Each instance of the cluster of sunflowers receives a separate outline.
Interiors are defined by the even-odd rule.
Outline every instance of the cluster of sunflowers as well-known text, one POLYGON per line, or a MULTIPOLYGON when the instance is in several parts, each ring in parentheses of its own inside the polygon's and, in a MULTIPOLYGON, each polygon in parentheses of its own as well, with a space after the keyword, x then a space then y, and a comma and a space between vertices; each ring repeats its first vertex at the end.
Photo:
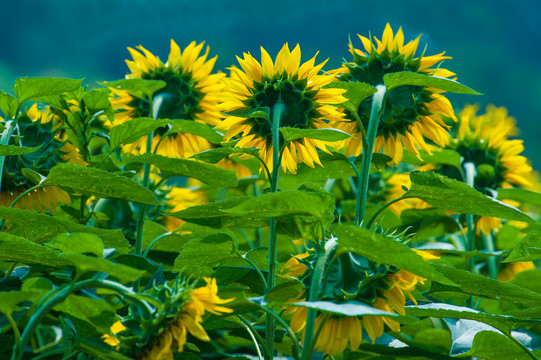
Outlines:
POLYGON ((420 37, 405 44, 402 28, 394 33, 388 24, 381 38, 359 36, 363 49, 348 43, 352 60, 331 71, 313 57, 301 64, 301 50, 284 45, 274 59, 261 46, 261 61, 246 52, 227 73, 213 71, 217 57, 209 58, 209 47, 193 42, 182 50, 173 39, 166 63, 142 46, 130 49, 126 79, 102 83, 103 88, 89 90, 73 79, 19 79, 14 87, 16 97, 0 92, 3 131, 0 138, 1 188, 0 291, 1 354, 19 360, 32 353, 36 358, 163 359, 273 358, 320 359, 342 355, 344 359, 400 358, 407 355, 422 359, 449 358, 454 355, 490 358, 490 351, 478 344, 503 342, 521 356, 536 358, 536 344, 520 341, 517 332, 539 337, 534 308, 541 300, 536 261, 540 261, 538 211, 541 204, 537 176, 524 156, 514 120, 503 107, 488 106, 484 115, 472 104, 456 115, 446 93, 479 94, 454 80, 455 74, 441 67, 446 55, 416 55, 420 37), (459 324, 448 319, 460 319, 471 332, 465 346, 459 324), (34 101, 25 111, 24 102, 34 101))

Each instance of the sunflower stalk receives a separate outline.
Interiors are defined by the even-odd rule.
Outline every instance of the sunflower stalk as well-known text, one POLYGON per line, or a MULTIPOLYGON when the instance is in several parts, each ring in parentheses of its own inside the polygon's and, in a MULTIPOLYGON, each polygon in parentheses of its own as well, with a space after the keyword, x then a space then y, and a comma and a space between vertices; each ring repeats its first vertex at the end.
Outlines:
MULTIPOLYGON (((277 191, 278 185, 278 179, 280 164, 280 133, 279 131, 281 118, 285 110, 285 106, 280 98, 273 107, 272 130, 273 154, 273 165, 270 188, 270 192, 273 193, 277 191)), ((276 274, 277 251, 276 240, 276 220, 271 217, 270 222, 269 251, 269 270, 267 284, 268 291, 272 290, 275 286, 276 274)), ((273 318, 267 315, 266 322, 266 345, 270 353, 269 358, 273 358, 275 330, 273 318)))
POLYGON ((377 85, 377 92, 373 95, 371 111, 367 133, 366 140, 366 147, 363 148, 363 156, 361 170, 361 176, 357 177, 358 184, 357 188, 356 211, 354 223, 357 226, 364 222, 366 204, 368 192, 368 185, 370 172, 370 168, 374 146, 377 134, 379 119, 386 93, 386 87, 383 85, 377 85))

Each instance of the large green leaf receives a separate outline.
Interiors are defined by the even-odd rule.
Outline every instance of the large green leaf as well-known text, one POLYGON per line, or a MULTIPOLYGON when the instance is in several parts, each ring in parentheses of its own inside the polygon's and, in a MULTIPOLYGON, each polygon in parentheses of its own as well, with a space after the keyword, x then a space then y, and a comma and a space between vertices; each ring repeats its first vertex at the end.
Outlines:
POLYGON ((79 193, 83 193, 101 198, 118 198, 128 201, 144 203, 155 205, 159 204, 152 192, 131 179, 99 169, 73 164, 58 164, 51 169, 45 181, 41 183, 42 187, 51 185, 61 187, 79 193))
POLYGON ((334 209, 335 201, 334 197, 330 193, 316 192, 310 192, 299 190, 286 190, 280 192, 264 194, 258 197, 251 198, 239 204, 235 207, 222 210, 223 212, 238 216, 274 217, 278 218, 286 216, 301 215, 310 215, 322 220, 332 218, 334 209))
POLYGON ((304 129, 289 127, 282 127, 278 130, 280 130, 286 143, 297 140, 302 138, 306 138, 319 140, 333 142, 344 140, 352 136, 351 135, 341 130, 335 129, 304 129))
POLYGON ((17 229, 12 229, 11 231, 33 242, 40 243, 48 241, 58 234, 74 232, 85 232, 94 234, 100 237, 107 248, 115 248, 121 252, 126 250, 129 246, 126 240, 120 230, 109 230, 84 226, 58 217, 50 216, 37 212, 11 208, 0 207, 0 218, 4 218, 11 224, 15 225, 17 229))
POLYGON ((406 71, 402 72, 397 72, 385 74, 383 78, 388 91, 398 87, 407 85, 429 87, 441 90, 457 93, 477 95, 481 95, 480 93, 454 80, 442 77, 432 76, 406 71))
POLYGON ((66 233, 57 235, 45 244, 45 245, 61 251, 65 253, 69 252, 82 253, 89 253, 99 257, 103 257, 104 247, 102 240, 96 234, 80 232, 81 233, 66 233))
POLYGON ((191 120, 180 119, 178 120, 170 120, 171 124, 171 128, 167 132, 167 134, 182 133, 187 133, 199 136, 205 139, 214 144, 220 144, 223 140, 223 135, 208 125, 191 120))
POLYGON ((84 79, 79 80, 59 78, 42 77, 44 78, 21 78, 17 79, 13 87, 19 103, 20 104, 28 100, 35 99, 44 96, 54 95, 77 90, 80 86, 83 80, 84 79))
POLYGON ((442 274, 459 286, 457 287, 451 287, 440 284, 432 284, 431 292, 448 291, 453 291, 492 299, 501 300, 517 303, 541 304, 541 295, 525 288, 506 282, 502 282, 480 275, 471 273, 467 271, 444 265, 434 264, 433 266, 442 274))
POLYGON ((384 316, 395 317, 400 315, 377 309, 364 303, 357 301, 348 301, 338 304, 328 301, 312 301, 314 302, 305 301, 303 302, 297 302, 287 304, 293 306, 305 307, 343 316, 362 316, 366 315, 377 316, 384 316))
POLYGON ((489 360, 498 359, 529 360, 532 358, 518 345, 506 336, 494 331, 485 330, 477 333, 474 337, 472 347, 468 352, 458 355, 459 357, 470 358, 472 357, 476 358, 489 360))
POLYGON ((346 102, 336 105, 347 110, 353 113, 357 112, 358 107, 362 101, 375 93, 377 89, 369 84, 357 81, 349 82, 338 81, 334 81, 325 86, 325 88, 338 88, 348 90, 342 95, 348 99, 346 102))
POLYGON ((253 148, 227 147, 218 147, 218 148, 207 150, 192 156, 192 158, 214 164, 227 157, 234 154, 248 154, 254 156, 259 155, 259 149, 253 148))
POLYGON ((137 269, 121 264, 115 263, 106 259, 71 252, 69 253, 63 253, 59 255, 59 259, 72 264, 80 273, 93 272, 102 272, 116 277, 119 281, 126 282, 130 282, 136 280, 145 273, 145 271, 137 269))
POLYGON ((198 269, 198 271, 208 271, 217 266, 222 262, 230 258, 237 258, 238 256, 234 251, 233 240, 229 235, 221 233, 222 234, 214 234, 198 238, 192 239, 185 244, 179 255, 176 259, 174 265, 174 269, 179 271, 187 269, 190 270, 198 269))
POLYGON ((17 99, 11 95, 4 92, 0 90, 0 111, 1 111, 7 116, 11 118, 13 118, 16 112, 18 104, 17 99))
POLYGON ((166 82, 161 80, 132 79, 123 79, 118 81, 99 83, 102 85, 107 87, 126 91, 131 95, 140 98, 146 97, 151 98, 154 93, 159 90, 166 86, 166 82))
POLYGON ((33 242, 27 239, 2 232, 0 234, 0 258, 4 262, 11 262, 29 265, 43 265, 57 268, 64 266, 69 263, 58 258, 59 251, 53 249, 33 242))
POLYGON ((288 281, 279 284, 269 291, 264 297, 265 301, 268 303, 286 303, 290 300, 296 298, 304 288, 303 284, 299 281, 294 282, 292 281, 288 281))
POLYGON ((364 256, 375 263, 389 264, 428 279, 450 285, 454 284, 453 279, 449 280, 436 270, 419 255, 415 252, 401 243, 367 229, 350 225, 340 225, 335 228, 335 232, 338 239, 337 256, 347 252, 352 252, 364 256))
POLYGON ((236 170, 228 170, 205 163, 193 160, 171 158, 154 154, 142 154, 144 155, 130 157, 125 161, 128 163, 134 162, 147 163, 156 166, 164 177, 183 176, 194 178, 214 187, 233 186, 237 184, 236 170))
POLYGON ((412 185, 410 190, 405 195, 406 198, 419 198, 426 202, 432 206, 461 213, 504 218, 504 219, 515 220, 530 222, 535 222, 534 220, 519 210, 502 202, 487 196, 481 193, 464 183, 433 172, 427 172, 413 171, 410 175, 412 185))
POLYGON ((541 231, 534 231, 529 233, 519 241, 507 258, 501 262, 529 261, 541 260, 541 231))
POLYGON ((28 147, 12 145, 6 145, 0 144, 0 156, 21 155, 34 152, 38 150, 39 150, 40 147, 28 147))
POLYGON ((506 189, 502 188, 497 190, 497 199, 502 200, 513 200, 517 201, 521 203, 531 204, 541 206, 541 193, 531 191, 523 189, 517 188, 512 188, 506 189))
POLYGON ((7 315, 10 314, 17 309, 17 305, 25 301, 31 300, 34 297, 35 293, 28 291, 6 291, 1 293, 2 300, 0 302, 0 313, 3 313, 7 315))
POLYGON ((142 137, 149 134, 159 128, 167 126, 170 122, 169 120, 163 119, 156 120, 151 118, 141 117, 127 121, 122 124, 112 127, 110 133, 110 145, 111 149, 115 149, 120 145, 133 143, 142 137))
POLYGON ((107 89, 95 89, 85 92, 82 98, 84 105, 91 115, 93 115, 101 111, 105 112, 111 122, 114 121, 114 111, 110 102, 110 91, 107 89))
POLYGON ((105 300, 70 294, 64 301, 56 305, 53 310, 62 312, 87 322, 92 325, 101 333, 110 333, 110 325, 114 323, 117 318, 115 313, 115 309, 111 304, 113 303, 105 301, 105 300))
POLYGON ((419 150, 419 153, 421 160, 419 158, 407 151, 404 151, 403 157, 403 161, 410 164, 416 165, 420 165, 425 163, 450 165, 455 167, 460 168, 462 161, 462 157, 459 153, 454 150, 450 149, 440 149, 434 151, 430 154, 423 150, 419 150))

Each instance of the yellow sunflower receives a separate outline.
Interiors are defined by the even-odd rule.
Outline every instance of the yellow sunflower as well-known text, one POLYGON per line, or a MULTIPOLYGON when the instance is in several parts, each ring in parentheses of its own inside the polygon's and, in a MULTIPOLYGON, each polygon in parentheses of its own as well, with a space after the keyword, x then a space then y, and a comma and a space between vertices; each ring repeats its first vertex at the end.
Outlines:
MULTIPOLYGON (((456 151, 462 156, 463 160, 462 164, 473 163, 476 169, 474 185, 475 189, 488 195, 493 195, 492 190, 514 187, 533 188, 535 184, 530 180, 533 170, 526 157, 520 155, 524 149, 523 140, 508 138, 517 134, 514 118, 508 116, 507 110, 502 107, 498 108, 490 104, 486 110, 485 114, 477 116, 478 107, 474 106, 468 106, 460 113, 458 128, 455 132, 455 137, 446 140, 445 147, 456 151)), ((500 218, 481 217, 477 224, 478 230, 485 234, 489 234, 493 230, 498 229, 501 225, 500 218)), ((439 165, 437 170, 447 176, 461 181, 465 181, 459 170, 449 165, 439 165)), ((517 205, 515 202, 510 205, 517 205)))
MULTIPOLYGON (((347 317, 334 314, 330 315, 321 313, 316 317, 315 326, 316 330, 321 328, 319 335, 315 340, 315 348, 332 356, 343 352, 349 343, 351 351, 355 351, 362 342, 362 327, 364 327, 368 335, 373 342, 384 333, 384 323, 393 331, 400 331, 400 324, 396 321, 387 316, 377 316, 347 317)), ((369 303, 373 307, 391 313, 405 314, 405 292, 415 305, 417 302, 411 293, 418 283, 424 283, 425 279, 405 270, 399 270, 386 276, 378 282, 374 290, 376 298, 369 303)), ((295 332, 300 332, 305 329, 308 310, 306 307, 286 306, 285 315, 292 315, 290 321, 291 329, 295 332)), ((283 268, 288 276, 300 276, 309 269, 297 259, 308 258, 308 252, 291 258, 283 268)), ((438 257, 427 252, 413 249, 425 260, 437 259, 438 257)), ((305 301, 306 288, 296 297, 290 300, 291 303, 305 301)), ((351 276, 350 273, 344 276, 351 276)), ((304 332, 302 337, 304 341, 304 332)))
POLYGON ((181 309, 171 322, 170 311, 164 310, 152 315, 158 318, 150 322, 152 325, 146 324, 147 326, 132 330, 133 319, 124 322, 118 321, 111 326, 111 334, 106 334, 101 337, 103 341, 124 353, 142 360, 173 360, 175 352, 182 352, 187 341, 188 333, 203 341, 211 341, 202 324, 205 311, 217 315, 234 312, 229 308, 220 306, 234 299, 222 299, 217 296, 218 289, 215 278, 205 278, 206 285, 197 289, 185 288, 178 289, 174 287, 168 291, 166 303, 174 310, 176 305, 181 309), (131 347, 134 338, 142 336, 146 343, 142 349, 136 348, 145 343, 140 340, 131 347), (154 337, 149 339, 149 333, 155 333, 154 337), (160 319, 168 323, 160 323, 160 319), (186 297, 187 290, 191 293, 186 297), (167 318, 162 316, 167 313, 167 318), (149 330, 148 326, 154 326, 149 330))
MULTIPOLYGON (((182 52, 174 40, 171 40, 171 49, 166 64, 142 46, 137 47, 138 51, 132 48, 128 48, 133 60, 125 60, 131 72, 126 78, 135 79, 163 80, 167 85, 155 93, 154 98, 161 96, 162 100, 157 113, 158 118, 178 119, 191 120, 213 126, 218 124, 223 119, 216 107, 220 101, 220 94, 224 87, 220 80, 226 75, 222 73, 212 74, 217 57, 207 60, 209 52, 209 46, 202 55, 204 43, 191 42, 182 52)), ((185 158, 202 151, 210 149, 210 143, 205 139, 198 136, 186 133, 181 133, 169 135, 162 139, 158 129, 158 134, 152 139, 152 149, 158 154, 178 158, 185 158)), ((118 125, 137 117, 150 117, 148 101, 130 95, 127 91, 109 88, 117 96, 110 102, 116 111, 114 125, 118 125)), ((146 151, 147 136, 136 142, 125 146, 124 151, 134 154, 139 154, 146 151)))
MULTIPOLYGON (((306 129, 314 129, 329 128, 327 121, 339 122, 343 116, 334 106, 347 100, 341 95, 346 91, 341 89, 322 88, 334 80, 334 76, 319 74, 326 61, 315 66, 315 56, 301 65, 301 51, 298 44, 292 51, 286 43, 279 52, 274 62, 266 51, 261 46, 261 65, 250 53, 244 53, 244 59, 237 57, 242 70, 234 66, 230 68, 231 76, 223 81, 229 90, 223 94, 224 102, 219 107, 227 116, 221 124, 217 125, 216 129, 226 130, 225 139, 239 137, 236 147, 254 147, 260 149, 260 156, 272 171, 272 141, 271 124, 273 117, 273 107, 281 100, 285 106, 285 110, 280 121, 280 128, 287 127, 306 129)), ((297 163, 303 162, 313 168, 316 163, 322 166, 317 150, 328 151, 326 146, 332 146, 329 142, 305 138, 301 138, 284 145, 280 138, 280 145, 283 149, 281 166, 284 171, 296 172, 297 163)))
MULTIPOLYGON (((400 86, 388 92, 378 126, 374 152, 382 151, 391 157, 395 165, 402 161, 403 147, 419 158, 419 148, 431 153, 425 138, 443 147, 448 137, 446 119, 456 119, 451 104, 440 90, 419 86, 400 86)), ((331 72, 337 75, 337 81, 359 81, 375 86, 384 83, 383 76, 390 73, 409 71, 421 74, 448 78, 455 74, 440 67, 441 60, 451 59, 443 53, 435 55, 414 57, 419 43, 420 36, 404 45, 404 37, 401 27, 395 35, 387 23, 381 41, 375 37, 371 39, 358 35, 364 47, 364 51, 355 48, 350 41, 349 50, 353 57, 353 62, 344 63, 342 67, 331 72)), ((354 135, 345 141, 346 156, 360 155, 363 146, 361 130, 353 114, 348 114, 347 121, 336 122, 333 126, 354 135)), ((358 116, 364 128, 367 130, 371 107, 371 98, 367 98, 358 106, 358 116)))
MULTIPOLYGON (((3 170, 0 197, 0 206, 9 207, 11 203, 23 193, 35 185, 22 173, 22 169, 31 169, 45 176, 49 173, 50 168, 60 163, 81 161, 74 147, 59 137, 58 128, 53 127, 49 113, 38 108, 34 103, 29 109, 20 115, 17 124, 19 137, 13 137, 9 145, 17 145, 39 148, 35 152, 13 156, 6 156, 3 170)), ((71 204, 71 199, 67 192, 56 186, 47 186, 33 191, 27 194, 16 203, 14 207, 22 209, 55 212, 59 203, 71 204)))

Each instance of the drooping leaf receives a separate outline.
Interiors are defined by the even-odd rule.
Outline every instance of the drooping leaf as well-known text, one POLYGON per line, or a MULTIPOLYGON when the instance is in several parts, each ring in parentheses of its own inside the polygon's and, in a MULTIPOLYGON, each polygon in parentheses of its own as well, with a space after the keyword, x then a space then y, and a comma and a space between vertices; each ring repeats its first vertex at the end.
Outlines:
POLYGON ((120 145, 133 143, 142 137, 149 134, 159 128, 167 126, 170 122, 168 119, 160 119, 156 120, 151 118, 143 117, 136 118, 111 128, 110 137, 110 145, 111 149, 115 149, 120 145))
POLYGON ((410 173, 411 184, 411 188, 404 196, 408 198, 418 198, 426 202, 432 206, 461 213, 485 216, 498 217, 511 220, 516 220, 528 222, 535 222, 534 220, 519 210, 502 202, 481 193, 464 183, 433 172, 425 172, 415 171, 410 173))
POLYGON ((127 250, 128 244, 120 230, 110 230, 84 226, 67 220, 33 211, 10 208, 0 207, 0 219, 3 218, 17 227, 11 231, 33 242, 40 243, 45 242, 62 233, 79 232, 86 232, 94 234, 101 238, 106 248, 115 248, 121 252, 127 250))
POLYGON ((19 103, 20 104, 28 100, 36 99, 40 97, 59 94, 74 91, 78 89, 84 79, 79 80, 59 78, 44 77, 42 78, 20 78, 16 80, 13 88, 19 103))
POLYGON ((220 144, 223 140, 223 135, 208 125, 191 120, 180 119, 178 120, 171 120, 171 128, 167 132, 167 134, 182 133, 187 133, 199 136, 205 139, 214 144, 220 144))
POLYGON ((207 271, 219 265, 223 261, 229 258, 234 258, 238 257, 233 249, 233 239, 227 234, 220 233, 192 239, 185 244, 179 255, 176 259, 174 265, 174 270, 195 269, 202 269, 207 271))
POLYGON ((286 143, 297 140, 302 138, 306 138, 319 140, 333 142, 344 140, 352 136, 351 135, 341 130, 335 129, 304 129, 289 127, 282 127, 278 130, 280 130, 286 143))
POLYGON ((477 333, 473 340, 472 348, 468 352, 458 355, 461 357, 468 358, 472 357, 487 360, 498 359, 530 360, 531 358, 522 348, 506 336, 494 331, 485 330, 477 333))
POLYGON ((391 313, 374 308, 364 303, 357 301, 348 301, 338 304, 328 301, 315 301, 311 302, 307 301, 297 302, 287 304, 289 305, 316 309, 325 312, 346 316, 362 316, 366 315, 377 316, 385 316, 394 317, 399 315, 395 313, 391 313))
POLYGON ((0 156, 21 155, 31 153, 36 151, 41 147, 30 147, 11 145, 6 145, 0 144, 0 156))
POLYGON ((520 240, 506 259, 501 262, 505 262, 504 263, 520 261, 532 261, 541 259, 541 231, 532 231, 520 240))
POLYGON ((140 98, 146 97, 151 98, 154 93, 159 90, 166 86, 166 82, 159 80, 133 79, 123 79, 119 80, 110 82, 99 83, 100 85, 119 90, 123 90, 127 91, 131 95, 140 98))
POLYGON ((52 185, 71 190, 78 193, 83 193, 101 198, 118 198, 128 201, 145 203, 155 205, 159 204, 152 192, 131 179, 99 169, 73 164, 65 163, 54 166, 50 171, 46 179, 41 185, 46 186, 52 185))
POLYGON ((446 291, 453 291, 476 296, 499 300, 503 300, 515 303, 536 304, 541 304, 541 295, 525 288, 506 282, 502 282, 480 275, 471 273, 467 271, 444 265, 436 264, 432 264, 439 272, 459 286, 453 287, 435 283, 432 284, 431 292, 446 291))
POLYGON ((11 118, 13 118, 17 109, 18 103, 17 104, 17 99, 11 95, 4 92, 0 90, 0 111, 1 111, 7 116, 11 118))
POLYGON ((193 160, 171 158, 154 154, 144 154, 139 156, 132 156, 127 159, 127 163, 137 162, 150 164, 156 166, 164 177, 185 176, 194 178, 214 187, 233 186, 237 184, 236 170, 228 170, 205 163, 193 160))
POLYGON ((80 233, 65 233, 57 235, 45 244, 49 247, 59 250, 65 253, 71 252, 84 254, 85 253, 90 253, 102 258, 104 249, 103 242, 96 234, 80 232, 80 233))
POLYGON ((376 233, 370 230, 350 225, 339 225, 334 228, 338 240, 337 255, 348 252, 352 252, 364 256, 375 263, 389 264, 418 275, 424 278, 450 285, 454 284, 453 279, 449 280, 436 270, 419 255, 412 250, 401 243, 392 239, 376 233))
POLYGON ((407 85, 428 87, 451 92, 458 93, 476 95, 481 95, 480 93, 454 80, 446 78, 426 75, 413 72, 405 71, 403 72, 397 72, 385 74, 383 78, 388 91, 398 87, 407 85))
POLYGON ((512 188, 506 189, 502 188, 497 190, 497 199, 502 200, 513 200, 517 201, 521 203, 531 204, 541 206, 541 194, 537 192, 527 190, 518 188, 512 188))
POLYGON ((430 154, 423 150, 419 150, 419 154, 422 160, 421 160, 414 155, 407 151, 404 151, 403 157, 403 161, 410 164, 416 165, 420 165, 424 163, 437 164, 446 165, 450 165, 455 167, 460 168, 462 160, 462 156, 454 150, 450 149, 440 149, 434 151, 430 154))
POLYGON ((29 265, 43 265, 58 268, 66 265, 67 263, 58 258, 59 252, 53 249, 33 242, 24 238, 1 232, 0 235, 0 258, 5 262, 11 262, 29 265))
POLYGON ((221 160, 230 156, 234 154, 248 154, 254 156, 259 155, 259 149, 253 148, 227 147, 218 147, 218 148, 207 150, 192 156, 192 158, 214 164, 218 163, 221 160))
POLYGON ((336 105, 347 110, 353 113, 357 112, 358 107, 362 101, 375 93, 377 89, 369 84, 357 81, 352 82, 334 81, 325 86, 325 88, 338 88, 348 90, 342 95, 348 99, 346 102, 336 105))

